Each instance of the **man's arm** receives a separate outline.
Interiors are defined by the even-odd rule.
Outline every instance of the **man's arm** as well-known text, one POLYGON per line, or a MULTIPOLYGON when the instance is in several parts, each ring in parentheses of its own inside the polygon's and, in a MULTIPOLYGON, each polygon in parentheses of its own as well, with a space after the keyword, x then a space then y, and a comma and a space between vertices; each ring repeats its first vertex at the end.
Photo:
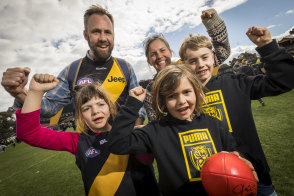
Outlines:
POLYGON ((25 102, 24 101, 27 95, 27 90, 25 87, 28 81, 28 77, 30 72, 30 68, 27 67, 23 68, 15 67, 17 68, 8 68, 4 73, 3 71, 3 75, 1 83, 5 90, 12 96, 18 100, 21 104, 25 102))
MULTIPOLYGON (((28 77, 30 72, 30 68, 10 68, 5 71, 3 75, 1 83, 4 88, 11 96, 15 97, 13 108, 16 110, 22 107, 22 105, 26 99, 28 90, 25 87, 28 81, 28 77)), ((68 67, 66 67, 58 76, 59 83, 57 87, 52 90, 47 92, 43 98, 41 106, 41 115, 45 117, 51 117, 55 115, 64 105, 68 104, 71 100, 71 94, 70 94, 68 82, 66 78, 66 74, 68 67)))
POLYGON ((212 41, 213 46, 215 55, 215 62, 216 62, 215 66, 218 66, 226 60, 230 55, 231 50, 230 47, 227 30, 224 21, 220 18, 215 9, 207 9, 209 10, 202 11, 202 13, 201 18, 203 23, 206 28, 209 35, 212 41))

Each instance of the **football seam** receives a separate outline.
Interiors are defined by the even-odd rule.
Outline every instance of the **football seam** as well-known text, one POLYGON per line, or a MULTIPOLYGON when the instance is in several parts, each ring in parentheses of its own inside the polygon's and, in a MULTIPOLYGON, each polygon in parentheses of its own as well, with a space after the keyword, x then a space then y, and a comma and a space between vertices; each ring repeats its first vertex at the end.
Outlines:
POLYGON ((208 173, 206 174, 215 174, 219 176, 222 176, 235 177, 237 178, 249 180, 253 182, 257 182, 256 181, 246 178, 238 176, 227 174, 222 174, 214 172, 208 172, 210 173, 206 172, 205 172, 202 174, 208 173))

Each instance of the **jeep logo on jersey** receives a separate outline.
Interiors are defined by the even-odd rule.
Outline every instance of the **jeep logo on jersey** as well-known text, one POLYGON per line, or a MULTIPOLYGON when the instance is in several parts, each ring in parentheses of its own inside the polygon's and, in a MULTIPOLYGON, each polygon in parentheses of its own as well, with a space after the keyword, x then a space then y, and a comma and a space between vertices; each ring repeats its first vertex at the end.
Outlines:
POLYGON ((94 147, 90 147, 86 152, 86 154, 85 152, 86 157, 92 158, 100 154, 100 150, 95 149, 94 147))
POLYGON ((111 76, 109 80, 108 78, 108 82, 120 82, 125 83, 125 78, 121 77, 115 77, 111 76))
POLYGON ((93 79, 89 78, 82 78, 78 80, 77 83, 78 86, 86 86, 92 83, 93 83, 93 79))

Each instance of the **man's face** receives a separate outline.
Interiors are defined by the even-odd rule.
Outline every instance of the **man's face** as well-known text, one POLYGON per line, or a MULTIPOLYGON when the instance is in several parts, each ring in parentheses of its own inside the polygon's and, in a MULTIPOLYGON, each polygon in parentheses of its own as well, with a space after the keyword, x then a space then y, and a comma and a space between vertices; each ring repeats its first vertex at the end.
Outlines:
POLYGON ((186 54, 185 65, 187 66, 196 74, 203 84, 205 86, 210 79, 212 75, 214 62, 214 56, 212 52, 209 48, 203 47, 205 48, 200 48, 197 50, 186 49, 186 54))
POLYGON ((95 60, 100 61, 106 61, 109 56, 111 55, 114 45, 114 38, 113 25, 110 20, 106 15, 102 15, 94 14, 89 17, 87 28, 87 29, 84 33, 84 37, 88 42, 88 44, 90 48, 90 54, 95 60))

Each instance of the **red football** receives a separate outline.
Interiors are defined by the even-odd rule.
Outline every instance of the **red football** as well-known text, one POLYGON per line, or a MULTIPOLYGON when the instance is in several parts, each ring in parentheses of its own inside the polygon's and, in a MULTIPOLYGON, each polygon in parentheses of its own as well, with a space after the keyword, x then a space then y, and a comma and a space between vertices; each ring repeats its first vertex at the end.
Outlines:
POLYGON ((202 168, 201 173, 202 183, 209 196, 240 196, 255 195, 257 192, 257 182, 250 167, 243 161, 235 155, 228 153, 224 152, 220 152, 210 157, 202 168))

